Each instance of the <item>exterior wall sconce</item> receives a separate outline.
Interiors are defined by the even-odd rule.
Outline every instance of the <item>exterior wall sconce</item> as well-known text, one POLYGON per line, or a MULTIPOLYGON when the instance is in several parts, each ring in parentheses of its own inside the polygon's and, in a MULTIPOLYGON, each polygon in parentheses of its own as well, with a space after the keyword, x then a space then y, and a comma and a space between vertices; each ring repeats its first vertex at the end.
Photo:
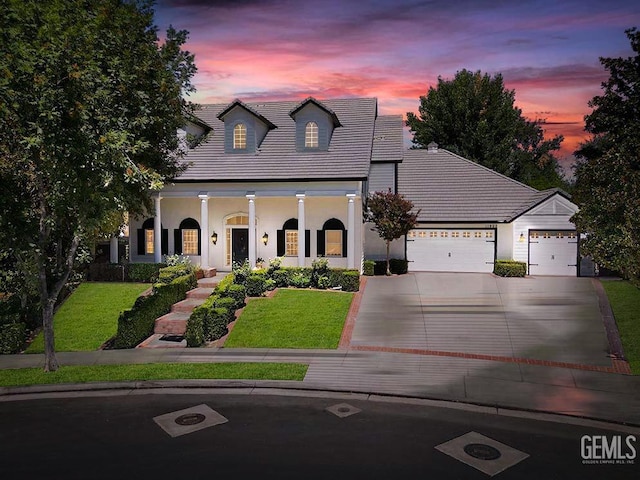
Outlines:
POLYGON ((269 236, 267 236, 269 235, 265 232, 262 237, 262 241, 265 246, 267 245, 269 236))
POLYGON ((214 245, 216 245, 218 238, 218 234, 214 231, 211 236, 211 240, 214 245))
POLYGON ((521 232, 519 237, 519 241, 520 243, 524 243, 525 242, 525 238, 523 233, 521 232))

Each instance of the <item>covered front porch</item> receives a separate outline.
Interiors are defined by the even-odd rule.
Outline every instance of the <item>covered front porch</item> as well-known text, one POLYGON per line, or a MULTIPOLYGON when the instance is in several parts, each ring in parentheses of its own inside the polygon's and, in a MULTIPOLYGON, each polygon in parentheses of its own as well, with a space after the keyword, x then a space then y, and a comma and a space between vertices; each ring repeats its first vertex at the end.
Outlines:
POLYGON ((168 186, 154 198, 155 216, 130 219, 130 257, 132 262, 161 262, 164 255, 180 254, 190 257, 193 263, 204 269, 213 267, 220 271, 230 271, 234 263, 249 262, 252 268, 268 263, 269 259, 280 257, 284 266, 310 266, 313 260, 320 257, 327 258, 331 267, 360 268, 362 253, 362 204, 360 182, 335 182, 331 183, 310 182, 301 185, 273 184, 176 184, 168 186))

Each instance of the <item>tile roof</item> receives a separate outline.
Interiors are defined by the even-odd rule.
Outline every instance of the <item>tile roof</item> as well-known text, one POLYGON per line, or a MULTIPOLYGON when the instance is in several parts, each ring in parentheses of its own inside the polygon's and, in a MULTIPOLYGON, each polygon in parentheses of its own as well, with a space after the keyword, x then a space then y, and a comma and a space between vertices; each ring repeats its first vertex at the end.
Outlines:
POLYGON ((205 105, 195 113, 198 118, 213 128, 207 139, 195 149, 189 151, 185 159, 191 166, 175 180, 186 181, 311 180, 316 179, 364 179, 368 175, 372 152, 372 144, 378 99, 372 98, 326 100, 321 103, 337 115, 342 126, 335 128, 328 151, 306 152, 296 152, 295 122, 288 114, 300 104, 296 101, 260 102, 242 104, 255 113, 265 117, 277 127, 268 132, 261 145, 255 152, 226 154, 224 150, 224 124, 218 117, 230 104, 205 105))
POLYGON ((403 162, 398 166, 398 191, 414 203, 416 209, 420 208, 419 222, 509 222, 545 199, 558 192, 557 189, 546 190, 541 192, 478 164, 443 149, 428 151, 424 149, 405 150, 403 162))
POLYGON ((387 115, 385 116, 379 116, 376 120, 373 141, 372 162, 402 162, 404 150, 403 137, 403 121, 401 115, 387 115))

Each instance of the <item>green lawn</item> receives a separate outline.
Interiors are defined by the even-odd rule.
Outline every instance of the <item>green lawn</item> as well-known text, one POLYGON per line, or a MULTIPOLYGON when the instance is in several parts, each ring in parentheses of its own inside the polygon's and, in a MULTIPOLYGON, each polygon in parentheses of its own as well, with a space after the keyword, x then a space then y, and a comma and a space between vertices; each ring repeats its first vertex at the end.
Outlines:
POLYGON ((622 341, 624 353, 630 365, 632 372, 637 375, 640 374, 640 290, 628 282, 624 281, 601 281, 606 292, 613 311, 620 335, 622 341))
MULTIPOLYGON (((139 283, 91 282, 83 282, 59 308, 54 317, 55 345, 56 351, 85 351, 96 350, 116 333, 117 327, 117 322, 120 312, 131 307, 139 294, 149 288, 148 284, 139 283)), ((43 335, 41 332, 27 349, 25 353, 42 353, 44 349, 43 335)))
POLYGON ((306 348, 333 349, 337 348, 353 295, 352 293, 342 292, 306 290, 291 290, 281 289, 271 298, 250 299, 224 344, 224 348, 306 348))
POLYGON ((303 380, 307 370, 308 365, 302 364, 278 363, 231 363, 168 363, 146 364, 110 365, 76 366, 61 366, 57 372, 46 373, 40 368, 16 369, 0 370, 0 386, 13 386, 43 384, 80 383, 103 381, 127 381, 181 379, 232 379, 275 380, 303 380))

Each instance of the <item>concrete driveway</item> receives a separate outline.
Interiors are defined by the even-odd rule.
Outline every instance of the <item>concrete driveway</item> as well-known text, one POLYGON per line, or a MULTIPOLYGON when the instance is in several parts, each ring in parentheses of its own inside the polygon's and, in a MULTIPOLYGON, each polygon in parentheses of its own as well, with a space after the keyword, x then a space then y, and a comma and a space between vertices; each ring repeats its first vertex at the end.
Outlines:
POLYGON ((609 366, 608 343, 598 304, 598 296, 590 278, 549 277, 503 278, 488 274, 444 273, 410 273, 405 275, 389 277, 369 277, 351 339, 351 345, 403 348, 437 351, 525 358, 562 362, 609 366))

